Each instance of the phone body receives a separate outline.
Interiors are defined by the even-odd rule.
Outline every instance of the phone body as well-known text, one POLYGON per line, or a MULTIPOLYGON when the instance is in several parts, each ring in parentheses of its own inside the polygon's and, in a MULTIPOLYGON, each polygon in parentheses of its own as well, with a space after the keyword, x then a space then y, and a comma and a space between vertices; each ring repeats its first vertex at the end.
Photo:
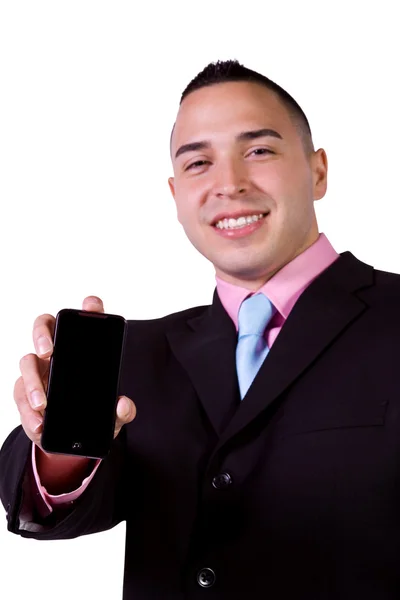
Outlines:
POLYGON ((43 449, 48 453, 63 454, 93 458, 103 458, 109 453, 113 439, 115 425, 121 367, 127 327, 127 321, 122 316, 71 309, 61 309, 56 316, 53 353, 50 360, 49 375, 47 390, 47 404, 44 416, 41 444, 43 449))

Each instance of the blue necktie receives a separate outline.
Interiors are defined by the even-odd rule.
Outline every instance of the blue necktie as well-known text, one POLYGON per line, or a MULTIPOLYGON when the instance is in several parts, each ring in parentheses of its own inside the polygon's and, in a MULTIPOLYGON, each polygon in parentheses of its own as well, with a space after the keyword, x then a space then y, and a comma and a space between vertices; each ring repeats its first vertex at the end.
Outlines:
POLYGON ((248 298, 242 302, 239 312, 238 319, 238 341, 236 351, 236 365, 240 391, 242 400, 246 394, 252 382, 269 351, 269 348, 264 337, 265 329, 268 323, 276 312, 276 308, 264 294, 258 293, 248 298))

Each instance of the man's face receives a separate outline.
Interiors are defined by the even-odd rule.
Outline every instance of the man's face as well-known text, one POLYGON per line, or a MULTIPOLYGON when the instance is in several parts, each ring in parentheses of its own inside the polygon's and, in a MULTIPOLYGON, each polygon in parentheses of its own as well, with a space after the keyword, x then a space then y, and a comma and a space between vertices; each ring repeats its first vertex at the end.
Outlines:
POLYGON ((252 289, 257 289, 277 271, 317 240, 318 231, 313 202, 323 197, 326 191, 327 160, 325 152, 321 149, 307 156, 298 130, 276 95, 260 84, 243 82, 227 82, 204 87, 189 94, 183 101, 178 112, 171 144, 174 177, 167 180, 176 203, 178 218, 188 238, 198 251, 214 264, 217 275, 227 281, 252 289), (277 134, 257 137, 243 133, 270 129, 277 134), (178 153, 181 146, 197 142, 207 142, 200 147, 178 153), (227 223, 238 227, 226 228, 227 223), (228 221, 242 217, 239 221, 228 221))

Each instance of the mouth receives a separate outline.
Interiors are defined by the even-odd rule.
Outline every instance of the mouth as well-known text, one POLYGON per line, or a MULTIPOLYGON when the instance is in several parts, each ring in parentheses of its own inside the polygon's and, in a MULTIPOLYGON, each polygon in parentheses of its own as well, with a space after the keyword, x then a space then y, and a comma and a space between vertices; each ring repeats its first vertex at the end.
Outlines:
POLYGON ((236 218, 231 217, 219 218, 213 224, 214 227, 220 230, 235 230, 244 228, 249 226, 260 221, 268 215, 270 211, 263 213, 258 213, 242 215, 236 218))

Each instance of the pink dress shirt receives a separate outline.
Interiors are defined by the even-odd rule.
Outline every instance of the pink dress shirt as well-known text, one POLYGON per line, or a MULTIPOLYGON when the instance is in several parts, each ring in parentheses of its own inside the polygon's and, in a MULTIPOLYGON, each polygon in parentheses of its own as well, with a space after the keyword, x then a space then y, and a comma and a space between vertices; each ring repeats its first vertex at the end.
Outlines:
MULTIPOLYGON (((266 330, 267 345, 271 347, 275 340, 294 305, 304 290, 310 285, 312 281, 341 256, 334 249, 324 234, 322 232, 315 243, 282 268, 256 292, 234 285, 216 277, 217 291, 222 304, 238 329, 238 313, 241 304, 246 297, 255 293, 264 293, 276 307, 277 311, 266 330)), ((35 495, 35 504, 40 514, 44 517, 51 513, 56 506, 71 503, 82 494, 92 479, 101 461, 97 461, 91 474, 83 480, 81 486, 75 491, 59 495, 52 495, 41 485, 36 465, 36 452, 42 451, 33 443, 32 448, 32 466, 37 489, 35 495)))

